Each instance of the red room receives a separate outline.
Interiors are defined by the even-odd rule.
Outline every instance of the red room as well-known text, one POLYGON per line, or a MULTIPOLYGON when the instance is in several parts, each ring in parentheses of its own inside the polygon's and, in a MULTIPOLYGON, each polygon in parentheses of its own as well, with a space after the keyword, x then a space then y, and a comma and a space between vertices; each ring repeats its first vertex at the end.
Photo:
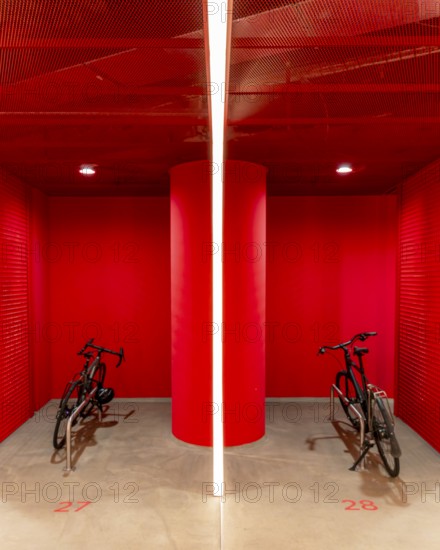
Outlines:
POLYGON ((83 530, 99 523, 102 541, 96 532, 90 539, 94 546, 144 548, 289 548, 294 537, 299 548, 356 546, 363 529, 371 529, 370 511, 392 524, 389 533, 373 525, 370 545, 437 548, 430 535, 436 528, 433 505, 440 501, 438 478, 440 443, 440 386, 438 352, 440 339, 439 2, 430 1, 281 0, 231 1, 186 0, 50 2, 5 0, 0 17, 0 467, 6 548, 30 547, 38 537, 46 549, 70 544, 66 518, 83 530), (24 509, 30 515, 27 535, 16 529, 24 509), (345 511, 359 510, 357 527, 347 522, 345 511), (140 528, 121 526, 121 512, 140 528), (411 532, 413 513, 424 527, 411 532), (64 480, 79 483, 76 496, 64 480), (100 524, 99 506, 109 525, 100 524))

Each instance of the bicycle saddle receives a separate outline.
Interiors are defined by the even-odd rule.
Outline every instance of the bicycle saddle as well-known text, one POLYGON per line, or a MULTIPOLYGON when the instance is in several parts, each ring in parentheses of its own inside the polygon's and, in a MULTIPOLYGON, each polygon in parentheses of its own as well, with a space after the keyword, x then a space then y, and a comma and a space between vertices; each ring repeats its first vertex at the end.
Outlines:
POLYGON ((369 349, 367 348, 362 348, 355 346, 354 349, 354 354, 360 356, 361 356, 368 353, 369 351, 369 349))

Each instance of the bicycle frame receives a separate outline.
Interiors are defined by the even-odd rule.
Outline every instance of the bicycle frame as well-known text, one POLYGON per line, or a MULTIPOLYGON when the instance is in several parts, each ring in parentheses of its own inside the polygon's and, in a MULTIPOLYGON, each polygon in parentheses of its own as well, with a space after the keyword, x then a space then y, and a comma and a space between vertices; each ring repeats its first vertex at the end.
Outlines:
MULTIPOLYGON (((88 393, 90 390, 90 386, 94 378, 93 378, 98 367, 101 363, 101 352, 98 352, 91 365, 89 364, 93 356, 90 355, 86 357, 86 361, 84 365, 83 370, 80 374, 80 378, 83 382, 84 390, 88 393)), ((103 385, 105 377, 105 372, 104 374, 104 379, 100 381, 103 385)))
POLYGON ((374 400, 378 397, 382 398, 386 402, 391 418, 393 418, 388 401, 388 397, 385 391, 370 383, 366 377, 362 359, 362 354, 358 354, 359 360, 359 366, 352 359, 349 350, 343 347, 346 366, 346 371, 350 378, 355 388, 358 400, 363 412, 365 424, 365 429, 366 433, 372 431, 372 409, 374 400), (353 369, 359 372, 361 377, 361 387, 353 371, 353 369))
POLYGON ((362 358, 362 354, 358 355, 359 359, 359 366, 352 359, 348 348, 343 347, 346 366, 345 370, 349 376, 354 386, 357 397, 357 401, 360 405, 364 416, 365 428, 365 432, 368 433, 371 427, 371 401, 368 381, 365 375, 362 358), (353 369, 359 372, 361 377, 361 387, 354 373, 353 369))
MULTIPOLYGON (((80 382, 82 386, 82 390, 79 396, 80 403, 84 399, 84 394, 89 394, 91 383, 95 380, 93 378, 98 367, 101 363, 101 355, 99 352, 96 357, 91 356, 93 355, 86 356, 86 360, 82 371, 75 374, 72 380, 67 383, 64 390, 60 401, 60 405, 72 384, 76 381, 80 382), (93 358, 92 364, 90 365, 91 358, 93 358)), ((104 378, 99 382, 104 385, 105 375, 105 371, 104 374, 104 378)), ((97 379, 94 381, 98 383, 97 379)))

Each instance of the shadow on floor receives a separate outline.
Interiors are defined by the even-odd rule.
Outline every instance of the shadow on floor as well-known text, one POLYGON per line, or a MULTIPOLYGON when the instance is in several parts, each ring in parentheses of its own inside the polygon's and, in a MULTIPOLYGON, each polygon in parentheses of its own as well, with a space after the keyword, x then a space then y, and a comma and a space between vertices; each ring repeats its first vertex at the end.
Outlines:
MULTIPOLYGON (((401 507, 406 507, 408 504, 402 501, 402 487, 404 483, 399 477, 393 478, 388 475, 384 470, 380 456, 374 446, 367 454, 364 460, 364 464, 357 467, 353 474, 361 476, 362 482, 361 489, 366 496, 375 497, 386 497, 387 501, 401 507)), ((350 454, 353 465, 358 458, 360 453, 360 434, 348 422, 334 420, 331 423, 337 435, 317 435, 309 437, 306 442, 309 446, 309 450, 314 450, 316 441, 320 440, 337 439, 341 440, 345 446, 344 452, 350 454)))
MULTIPOLYGON (((101 419, 99 417, 99 412, 95 409, 83 418, 79 422, 72 431, 71 462, 72 470, 77 463, 87 447, 92 447, 97 444, 95 436, 96 430, 103 428, 109 428, 113 427, 119 423, 118 417, 122 417, 124 421, 132 415, 135 411, 131 410, 124 414, 120 414, 110 410, 109 404, 103 407, 101 419), (113 420, 106 420, 107 416, 115 419, 113 420)), ((66 461, 66 446, 62 449, 53 451, 50 462, 53 464, 59 464, 66 461)))

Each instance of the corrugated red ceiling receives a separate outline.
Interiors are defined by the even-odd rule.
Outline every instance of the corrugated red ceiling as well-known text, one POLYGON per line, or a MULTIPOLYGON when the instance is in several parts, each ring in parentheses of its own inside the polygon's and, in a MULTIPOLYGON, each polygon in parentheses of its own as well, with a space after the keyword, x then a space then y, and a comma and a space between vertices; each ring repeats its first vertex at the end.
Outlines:
MULTIPOLYGON (((378 3, 355 0, 311 0, 303 2, 234 0, 227 151, 229 158, 259 162, 269 167, 269 192, 276 194, 329 194, 380 193, 392 191, 397 183, 437 157, 440 144, 439 119, 439 14, 435 2, 389 0, 378 3), (352 162, 356 173, 343 178, 335 174, 336 164, 345 161, 352 162)), ((46 3, 36 0, 3 0, 1 5, 0 94, 0 166, 51 194, 162 194, 168 192, 168 169, 175 164, 209 157, 209 141, 206 90, 206 57, 201 0, 136 0, 113 2, 104 0, 46 3), (76 171, 84 161, 100 165, 96 177, 85 181, 76 171)))

